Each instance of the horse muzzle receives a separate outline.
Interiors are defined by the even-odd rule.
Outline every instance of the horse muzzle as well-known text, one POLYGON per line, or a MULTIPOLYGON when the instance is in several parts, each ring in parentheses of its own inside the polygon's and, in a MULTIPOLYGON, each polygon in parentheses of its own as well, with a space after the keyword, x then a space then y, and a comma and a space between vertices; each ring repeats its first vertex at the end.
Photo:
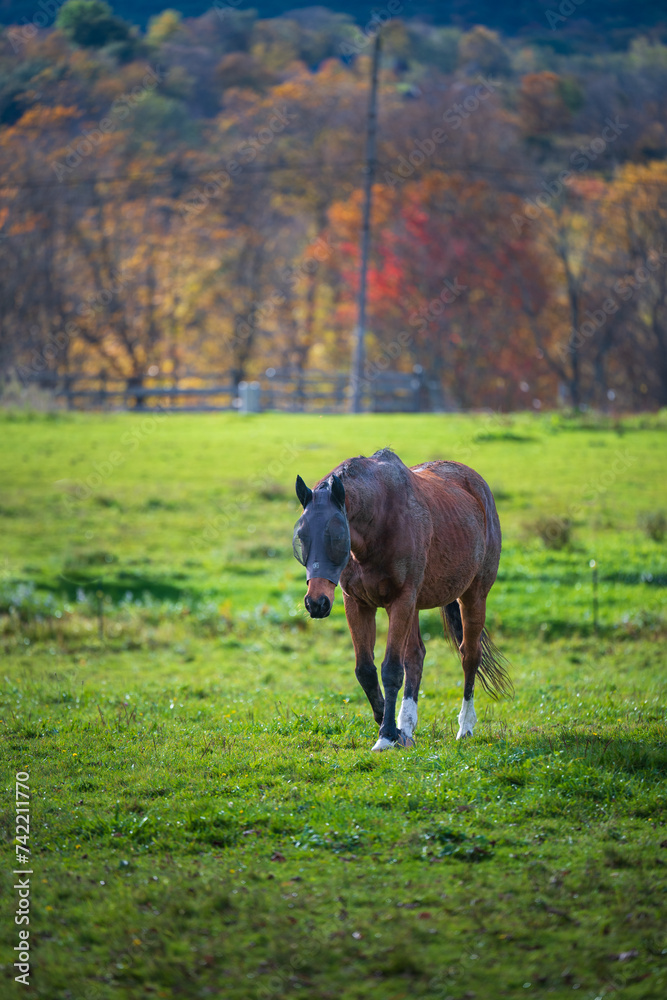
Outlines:
POLYGON ((308 587, 304 602, 307 610, 311 618, 321 619, 329 616, 333 604, 335 592, 335 584, 329 580, 323 577, 311 577, 308 582, 308 587))
POLYGON ((317 598, 313 598, 307 595, 304 602, 308 612, 312 618, 320 619, 328 617, 331 611, 331 601, 325 594, 317 598))

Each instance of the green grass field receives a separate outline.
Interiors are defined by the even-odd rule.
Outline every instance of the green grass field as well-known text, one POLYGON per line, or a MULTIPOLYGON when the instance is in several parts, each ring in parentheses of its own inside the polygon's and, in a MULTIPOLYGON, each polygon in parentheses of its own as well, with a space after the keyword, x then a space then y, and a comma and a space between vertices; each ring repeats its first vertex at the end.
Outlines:
MULTIPOLYGON (((667 994, 665 636, 666 545, 660 536, 660 510, 665 507, 667 414, 613 420, 562 416, 443 416, 33 415, 0 415, 0 599, 3 870, 1 994, 62 1000, 162 997, 337 1000, 494 1000, 505 997, 664 998, 667 994), (303 612, 304 573, 291 554, 297 472, 311 484, 341 460, 389 444, 409 465, 438 456, 465 461, 483 474, 495 492, 505 539, 500 576, 489 597, 489 623, 494 639, 511 662, 516 698, 498 703, 478 694, 476 737, 462 744, 453 738, 462 690, 461 666, 444 640, 437 611, 421 614, 427 649, 416 750, 372 754, 377 729, 358 683, 339 593, 330 619, 312 622, 303 612), (17 909, 15 773, 30 775, 30 985, 16 984, 17 909), (597 630, 589 562, 595 559, 599 574, 597 630)), ((381 662, 387 617, 380 613, 377 662, 381 662)))

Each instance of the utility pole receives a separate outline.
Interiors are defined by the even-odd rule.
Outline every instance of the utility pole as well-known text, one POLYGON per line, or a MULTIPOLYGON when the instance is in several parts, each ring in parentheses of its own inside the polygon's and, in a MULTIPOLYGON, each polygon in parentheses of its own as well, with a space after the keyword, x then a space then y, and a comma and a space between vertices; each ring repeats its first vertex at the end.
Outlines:
POLYGON ((364 196, 361 241, 361 263, 357 312, 357 324, 355 333, 351 377, 350 384, 352 413, 360 413, 362 408, 362 393, 361 382, 365 356, 365 341, 367 280, 370 246, 370 221, 373 183, 376 160, 377 102, 378 67, 381 48, 381 34, 379 27, 374 40, 372 59, 371 84, 368 109, 366 151, 364 174, 364 196))

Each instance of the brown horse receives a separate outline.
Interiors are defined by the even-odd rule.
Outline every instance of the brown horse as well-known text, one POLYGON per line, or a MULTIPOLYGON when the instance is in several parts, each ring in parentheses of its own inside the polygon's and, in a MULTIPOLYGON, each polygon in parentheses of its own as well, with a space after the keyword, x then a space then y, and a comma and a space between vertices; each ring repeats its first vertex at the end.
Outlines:
POLYGON ((497 576, 501 545, 501 530, 492 492, 479 474, 461 463, 435 460, 409 469, 392 450, 382 449, 369 458, 361 456, 342 462, 311 491, 299 476, 295 488, 304 511, 294 530, 294 552, 307 570, 306 607, 312 618, 328 617, 339 580, 356 657, 355 673, 367 696, 380 729, 374 750, 414 745, 413 736, 417 722, 417 702, 425 651, 419 628, 419 610, 439 607, 448 633, 460 651, 464 676, 464 690, 457 738, 472 736, 475 722, 474 688, 477 672, 484 687, 494 697, 512 692, 512 685, 502 660, 485 631, 486 598, 497 576), (386 608, 389 619, 387 647, 381 669, 384 697, 374 662, 377 608, 386 608), (395 717, 397 697, 405 676, 405 688, 397 725, 395 717))

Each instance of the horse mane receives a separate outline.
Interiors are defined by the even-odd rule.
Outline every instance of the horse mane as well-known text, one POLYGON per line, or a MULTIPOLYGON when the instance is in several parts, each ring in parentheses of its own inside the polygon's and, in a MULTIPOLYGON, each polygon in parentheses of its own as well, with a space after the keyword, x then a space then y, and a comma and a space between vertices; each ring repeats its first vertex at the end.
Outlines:
POLYGON ((360 523, 369 523, 374 520, 377 514, 377 506, 376 502, 379 484, 383 484, 384 491, 389 486, 391 492, 403 490, 410 487, 409 479, 410 471, 400 458, 391 448, 386 447, 377 450, 370 456, 359 455, 345 460, 327 474, 315 487, 327 481, 335 474, 342 480, 348 497, 348 517, 355 519, 360 523))
POLYGON ((378 449, 370 458, 375 459, 379 461, 394 461, 402 465, 404 464, 398 455, 389 447, 384 447, 386 448, 378 449))
POLYGON ((389 446, 377 450, 370 456, 359 455, 344 461, 332 471, 342 479, 347 478, 354 479, 363 478, 367 475, 372 474, 373 468, 372 462, 383 463, 391 463, 403 469, 408 469, 400 458, 389 446))

